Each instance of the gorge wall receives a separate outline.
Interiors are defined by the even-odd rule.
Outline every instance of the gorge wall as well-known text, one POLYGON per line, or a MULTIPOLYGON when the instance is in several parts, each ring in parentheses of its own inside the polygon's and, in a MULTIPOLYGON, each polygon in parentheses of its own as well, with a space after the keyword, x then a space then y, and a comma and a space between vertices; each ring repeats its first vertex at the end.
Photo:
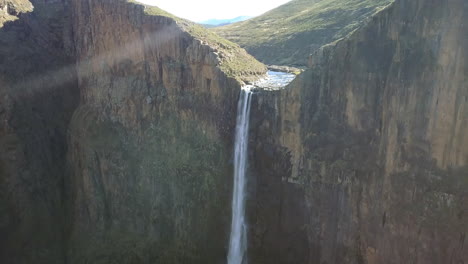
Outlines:
POLYGON ((68 158, 72 171, 68 178, 71 197, 69 257, 72 263, 207 263, 224 261, 229 232, 232 166, 232 139, 237 102, 242 79, 265 73, 265 68, 237 46, 227 42, 197 26, 170 16, 158 9, 120 1, 73 1, 73 25, 78 66, 78 82, 83 99, 71 119, 68 158), (250 65, 238 65, 239 60, 250 65))
MULTIPOLYGON (((197 26, 159 10, 121 0, 0 0, 0 263, 225 263, 229 229, 232 169, 233 129, 239 90, 242 84, 264 73, 265 68, 237 46, 197 26)), ((250 171, 248 206, 250 263, 419 263, 468 263, 466 240, 468 205, 468 112, 467 53, 467 4, 462 0, 398 0, 347 39, 325 47, 310 59, 309 68, 284 91, 255 93, 251 114, 250 171)))
POLYGON ((65 253, 64 224, 64 179, 67 149, 66 138, 67 130, 72 114, 78 103, 79 93, 74 69, 68 66, 73 63, 73 50, 70 45, 71 35, 67 15, 68 6, 59 1, 34 1, 34 13, 32 3, 24 0, 0 0, 0 193, 0 263, 63 263, 65 253))
POLYGON ((251 240, 251 263, 468 263, 468 252, 466 243, 468 202, 468 117, 467 101, 468 95, 467 68, 468 4, 462 0, 400 0, 377 15, 367 24, 349 38, 325 47, 311 57, 308 70, 301 75, 285 90, 274 93, 262 93, 257 96, 252 109, 252 145, 251 170, 255 177, 250 204, 251 240))
POLYGON ((1 263, 206 263, 225 260, 230 217, 231 162, 233 133, 238 93, 242 83, 265 73, 266 68, 237 46, 189 22, 175 17, 161 10, 123 1, 97 0, 93 1, 5 0, 0 3, 0 92, 0 247, 1 263))

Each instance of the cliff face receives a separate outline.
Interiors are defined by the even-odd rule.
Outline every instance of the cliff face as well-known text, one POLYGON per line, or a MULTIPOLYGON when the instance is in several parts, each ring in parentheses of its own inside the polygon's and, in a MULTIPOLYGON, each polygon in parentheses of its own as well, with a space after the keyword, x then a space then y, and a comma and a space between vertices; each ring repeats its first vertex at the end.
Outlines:
POLYGON ((0 263, 205 263, 213 261, 224 261, 229 223, 232 134, 238 93, 242 84, 264 73, 266 68, 237 46, 197 26, 157 9, 123 1, 6 0, 0 3, 0 23, 6 22, 0 31, 0 263), (16 13, 11 7, 25 7, 30 8, 16 13))
POLYGON ((5 13, 0 12, 0 263, 61 263, 64 257, 64 243, 63 184, 65 169, 65 158, 67 150, 66 133, 69 121, 78 101, 78 92, 74 70, 68 66, 72 61, 72 52, 66 40, 71 38, 67 28, 66 6, 59 2, 49 1, 47 6, 40 1, 34 1, 35 9, 32 13, 32 2, 20 0, 0 1, 0 7, 5 13))
POLYGON ((349 39, 324 48, 310 59, 310 69, 301 75, 284 91, 259 95, 252 110, 255 147, 252 158, 256 190, 250 205, 252 262, 261 263, 466 263, 468 259, 466 244, 468 201, 468 111, 467 107, 468 89, 466 64, 468 57, 464 47, 468 44, 467 5, 464 0, 400 0, 374 17, 368 25, 352 35, 349 39))
MULTIPOLYGON (((223 263, 225 259, 230 217, 233 130, 239 87, 264 72, 265 68, 236 46, 161 10, 123 1, 0 0, 0 80, 0 263, 223 263)), ((373 18, 369 25, 354 33, 351 38, 326 47, 310 59, 310 69, 299 76, 286 90, 257 94, 252 107, 249 200, 249 255, 251 263, 468 263, 466 244, 468 201, 468 108, 466 3, 462 0, 400 0, 373 18)))
POLYGON ((172 17, 161 10, 121 1, 78 1, 73 1, 73 27, 78 66, 78 83, 83 98, 70 124, 69 153, 68 158, 71 169, 68 185, 71 198, 69 259, 71 263, 207 263, 224 261, 229 229, 232 137, 238 95, 242 78, 264 73, 265 68, 239 48, 188 22, 172 17), (247 67, 241 63, 251 63, 247 67))

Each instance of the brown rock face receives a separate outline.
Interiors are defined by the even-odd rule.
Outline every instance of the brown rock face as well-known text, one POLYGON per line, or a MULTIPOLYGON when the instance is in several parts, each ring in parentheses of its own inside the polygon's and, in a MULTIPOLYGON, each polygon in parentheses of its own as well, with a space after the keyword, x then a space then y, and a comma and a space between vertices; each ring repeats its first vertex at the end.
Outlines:
POLYGON ((353 34, 351 38, 325 48, 311 58, 310 69, 304 73, 284 91, 273 94, 260 94, 257 98, 252 129, 255 145, 252 155, 252 171, 255 176, 255 193, 250 204, 252 263, 468 263, 465 237, 468 231, 466 215, 468 211, 468 111, 467 54, 464 47, 468 45, 467 6, 466 1, 421 0, 415 1, 401 0, 374 17, 370 24, 353 34))
POLYGON ((63 263, 65 249, 64 230, 65 226, 64 203, 64 181, 67 147, 66 133, 72 114, 78 103, 79 94, 76 83, 76 74, 73 68, 68 66, 73 63, 71 50, 64 39, 70 39, 67 29, 67 6, 60 3, 50 3, 46 6, 35 2, 35 10, 32 14, 32 4, 28 1, 7 1, 9 15, 15 15, 16 20, 7 22, 2 28, 0 24, 0 263, 63 263), (22 7, 29 7, 26 12, 22 7))
POLYGON ((182 22, 166 16, 149 16, 143 6, 119 1, 73 1, 73 24, 78 65, 78 76, 82 101, 73 118, 70 128, 70 143, 69 161, 71 165, 70 190, 72 194, 69 259, 73 263, 106 263, 110 262, 129 263, 204 263, 224 261, 229 222, 232 129, 240 83, 219 70, 219 60, 212 48, 184 30, 182 22))
POLYGON ((122 1, 61 1, 41 0, 29 1, 6 1, 13 4, 25 3, 35 7, 33 12, 17 14, 0 29, 0 263, 204 263, 224 261, 229 223, 232 134, 238 93, 243 81, 255 78, 265 72, 266 68, 237 46, 161 10, 122 1))
MULTIPOLYGON (((160 10, 118 0, 38 0, 34 1, 0 0, 0 32, 0 263, 224 263, 229 232, 232 164, 232 142, 238 92, 242 82, 263 73, 264 67, 234 45, 160 10)), ((467 4, 462 0, 401 0, 382 12, 350 38, 323 49, 311 59, 310 69, 299 76, 287 90, 257 94, 252 107, 249 200, 249 263, 467 263, 466 243, 468 205, 467 72, 467 4)))

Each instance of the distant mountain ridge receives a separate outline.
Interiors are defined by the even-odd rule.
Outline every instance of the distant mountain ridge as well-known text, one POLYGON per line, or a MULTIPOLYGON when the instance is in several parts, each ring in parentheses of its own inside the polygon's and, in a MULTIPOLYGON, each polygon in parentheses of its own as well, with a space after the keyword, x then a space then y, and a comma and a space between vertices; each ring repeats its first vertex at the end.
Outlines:
POLYGON ((272 65, 307 66, 309 54, 323 46, 344 37, 359 27, 370 17, 394 0, 293 0, 260 16, 241 22, 212 29, 223 37, 237 43, 262 62, 272 65))
POLYGON ((198 22, 203 25, 215 26, 219 26, 226 25, 238 22, 244 21, 253 17, 249 16, 238 16, 238 17, 230 19, 211 19, 204 21, 198 22))

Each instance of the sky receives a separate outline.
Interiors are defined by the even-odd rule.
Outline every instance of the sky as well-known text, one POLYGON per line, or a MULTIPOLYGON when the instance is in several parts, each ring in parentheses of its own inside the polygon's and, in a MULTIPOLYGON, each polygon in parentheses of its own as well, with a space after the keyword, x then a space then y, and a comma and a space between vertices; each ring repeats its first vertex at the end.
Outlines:
POLYGON ((229 19, 241 16, 257 16, 280 5, 290 1, 291 0, 137 0, 137 1, 150 5, 156 6, 177 16, 191 20, 195 22, 199 22, 211 19, 229 19))

